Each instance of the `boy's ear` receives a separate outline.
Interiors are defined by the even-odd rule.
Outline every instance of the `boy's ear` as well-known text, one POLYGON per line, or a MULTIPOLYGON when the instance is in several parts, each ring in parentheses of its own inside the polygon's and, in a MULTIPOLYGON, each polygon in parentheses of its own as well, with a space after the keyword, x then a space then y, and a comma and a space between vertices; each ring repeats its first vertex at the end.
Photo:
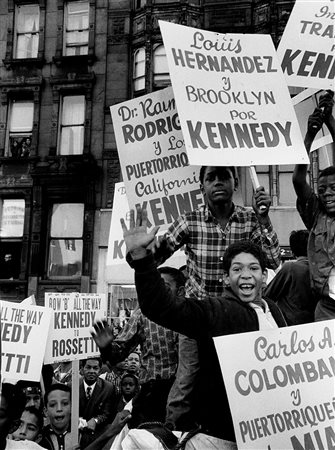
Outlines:
POLYGON ((237 190, 239 185, 239 181, 237 177, 235 177, 234 180, 234 188, 235 192, 237 190))
POLYGON ((263 288, 266 288, 267 284, 268 273, 267 269, 265 269, 262 274, 263 288))
POLYGON ((180 286, 177 291, 177 296, 185 296, 185 288, 184 286, 180 286))
POLYGON ((228 274, 225 272, 223 272, 223 277, 224 283, 226 287, 230 286, 230 282, 228 274))

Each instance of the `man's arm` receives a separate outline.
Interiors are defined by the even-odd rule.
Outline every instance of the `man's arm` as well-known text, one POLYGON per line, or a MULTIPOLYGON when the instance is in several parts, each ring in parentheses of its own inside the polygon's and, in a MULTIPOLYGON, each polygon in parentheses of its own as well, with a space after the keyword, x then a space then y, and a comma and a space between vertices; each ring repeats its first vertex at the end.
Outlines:
MULTIPOLYGON (((328 91, 320 97, 319 103, 318 107, 314 110, 313 114, 309 116, 307 127, 307 130, 304 142, 308 154, 310 154, 312 144, 317 134, 322 127, 323 123, 327 124, 334 141, 335 139, 335 121, 332 115, 333 105, 334 103, 332 91, 328 91)), ((307 165, 298 164, 295 167, 292 180, 296 194, 300 203, 305 204, 312 194, 312 190, 307 181, 307 165)))
POLYGON ((124 410, 118 413, 117 413, 113 422, 111 425, 107 426, 106 430, 95 440, 87 447, 84 449, 89 450, 101 450, 106 443, 110 440, 113 439, 110 443, 110 447, 113 441, 118 433, 122 430, 123 426, 128 422, 131 417, 131 412, 124 410))
POLYGON ((231 332, 233 317, 230 313, 230 309, 236 303, 227 301, 223 298, 208 298, 208 301, 200 302, 174 296, 169 288, 167 288, 159 272, 153 254, 147 248, 154 238, 153 234, 146 231, 147 215, 146 210, 138 207, 136 225, 134 219, 134 211, 130 214, 129 231, 123 220, 121 220, 127 251, 127 261, 135 271, 135 281, 139 304, 143 314, 161 326, 186 335, 192 338, 199 338, 211 334, 215 335, 215 330, 225 328, 227 333, 231 332), (218 315, 218 310, 223 313, 218 315))
POLYGON ((269 215, 269 211, 271 203, 271 198, 262 185, 255 190, 253 197, 253 207, 258 222, 251 236, 251 240, 263 248, 267 257, 267 266, 275 271, 281 264, 279 240, 277 235, 272 225, 269 215))
POLYGON ((108 361, 112 366, 124 360, 132 350, 134 350, 141 341, 141 336, 138 329, 140 311, 138 311, 128 320, 126 324, 116 337, 114 339, 111 329, 106 322, 99 322, 94 326, 95 332, 92 336, 99 348, 103 361, 108 361))

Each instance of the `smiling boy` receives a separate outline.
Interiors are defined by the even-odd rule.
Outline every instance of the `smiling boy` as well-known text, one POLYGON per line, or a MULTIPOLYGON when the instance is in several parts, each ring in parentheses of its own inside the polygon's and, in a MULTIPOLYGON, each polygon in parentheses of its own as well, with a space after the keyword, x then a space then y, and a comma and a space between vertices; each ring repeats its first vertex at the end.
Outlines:
MULTIPOLYGON (((329 166, 320 172, 317 181, 317 195, 307 181, 307 165, 296 165, 293 174, 293 183, 297 198, 297 208, 306 227, 310 232, 308 244, 308 256, 312 288, 318 303, 315 310, 315 321, 335 319, 335 166, 329 166)), ((325 122, 335 142, 335 120, 332 113, 334 103, 332 91, 328 91, 320 97, 319 106, 309 118, 305 142, 306 149, 308 153, 316 136, 325 122)))
POLYGON ((130 214, 129 231, 123 220, 121 222, 128 254, 127 261, 135 270, 135 280, 139 303, 143 314, 159 324, 197 340, 199 347, 200 377, 196 399, 197 403, 195 413, 198 423, 202 425, 203 432, 219 438, 234 441, 235 438, 232 421, 221 372, 212 337, 217 336, 252 331, 286 325, 280 310, 271 300, 265 301, 262 297, 262 289, 267 277, 266 258, 260 247, 248 241, 238 242, 228 247, 223 257, 223 265, 225 288, 222 297, 209 297, 204 301, 190 301, 182 296, 176 297, 166 288, 158 270, 152 253, 147 248, 154 239, 157 228, 147 233, 147 214, 145 209, 137 208, 136 225, 133 210, 130 214))
POLYGON ((44 399, 46 415, 49 419, 50 424, 42 429, 42 438, 40 442, 41 446, 49 450, 67 450, 71 448, 70 426, 71 414, 71 389, 69 386, 62 384, 53 384, 46 393, 44 399))

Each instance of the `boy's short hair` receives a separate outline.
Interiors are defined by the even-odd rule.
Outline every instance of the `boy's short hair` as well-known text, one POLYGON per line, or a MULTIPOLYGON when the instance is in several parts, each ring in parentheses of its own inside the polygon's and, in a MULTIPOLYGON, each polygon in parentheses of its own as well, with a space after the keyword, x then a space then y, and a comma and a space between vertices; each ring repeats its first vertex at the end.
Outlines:
POLYGON ((290 247, 292 252, 296 257, 303 256, 307 256, 307 250, 309 234, 309 231, 305 229, 301 229, 303 230, 293 230, 290 235, 289 240, 290 247))
POLYGON ((159 267, 158 270, 161 274, 166 274, 171 276, 175 282, 178 288, 184 286, 186 281, 186 279, 182 271, 176 268, 171 267, 167 266, 162 266, 164 267, 159 267))
POLYGON ((139 380, 138 376, 133 373, 131 373, 126 371, 121 377, 120 384, 126 378, 132 378, 134 381, 137 388, 139 387, 139 380))
POLYGON ((39 431, 43 428, 43 416, 41 412, 36 407, 32 406, 29 406, 25 407, 21 415, 22 417, 23 412, 27 411, 28 412, 33 415, 37 418, 37 424, 39 431))
POLYGON ((326 176, 333 175, 335 174, 335 166, 330 166, 320 171, 318 176, 318 180, 322 177, 326 176))
POLYGON ((231 244, 226 250, 223 257, 223 269, 227 274, 231 266, 232 261, 234 257, 241 253, 248 253, 253 255, 258 261, 263 272, 266 268, 267 259, 264 252, 260 246, 252 242, 248 241, 241 241, 231 244))
MULTIPOLYGON (((199 179, 201 184, 203 184, 204 181, 205 171, 208 166, 201 166, 199 174, 199 179)), ((235 166, 224 166, 231 171, 234 179, 237 178, 236 171, 236 170, 235 166)))
POLYGON ((71 387, 65 384, 61 383, 54 383, 56 384, 52 384, 46 392, 44 397, 44 401, 45 407, 47 407, 48 401, 48 397, 51 392, 58 390, 65 392, 68 392, 70 395, 70 400, 71 398, 71 387))

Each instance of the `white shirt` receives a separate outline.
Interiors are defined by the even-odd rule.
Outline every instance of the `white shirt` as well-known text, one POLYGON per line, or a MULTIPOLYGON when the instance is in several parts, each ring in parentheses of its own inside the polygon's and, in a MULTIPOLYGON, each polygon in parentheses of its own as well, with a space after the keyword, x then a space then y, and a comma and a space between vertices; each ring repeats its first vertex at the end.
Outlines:
POLYGON ((278 326, 273 317, 271 313, 267 303, 262 299, 261 300, 263 307, 264 305, 264 310, 261 305, 251 302, 248 304, 256 311, 258 319, 259 325, 259 330, 262 330, 278 328, 278 326))
POLYGON ((87 388, 90 387, 91 389, 90 396, 92 396, 94 388, 95 388, 96 382, 94 384, 90 385, 86 384, 86 383, 83 379, 84 388, 86 396, 87 394, 87 388))

